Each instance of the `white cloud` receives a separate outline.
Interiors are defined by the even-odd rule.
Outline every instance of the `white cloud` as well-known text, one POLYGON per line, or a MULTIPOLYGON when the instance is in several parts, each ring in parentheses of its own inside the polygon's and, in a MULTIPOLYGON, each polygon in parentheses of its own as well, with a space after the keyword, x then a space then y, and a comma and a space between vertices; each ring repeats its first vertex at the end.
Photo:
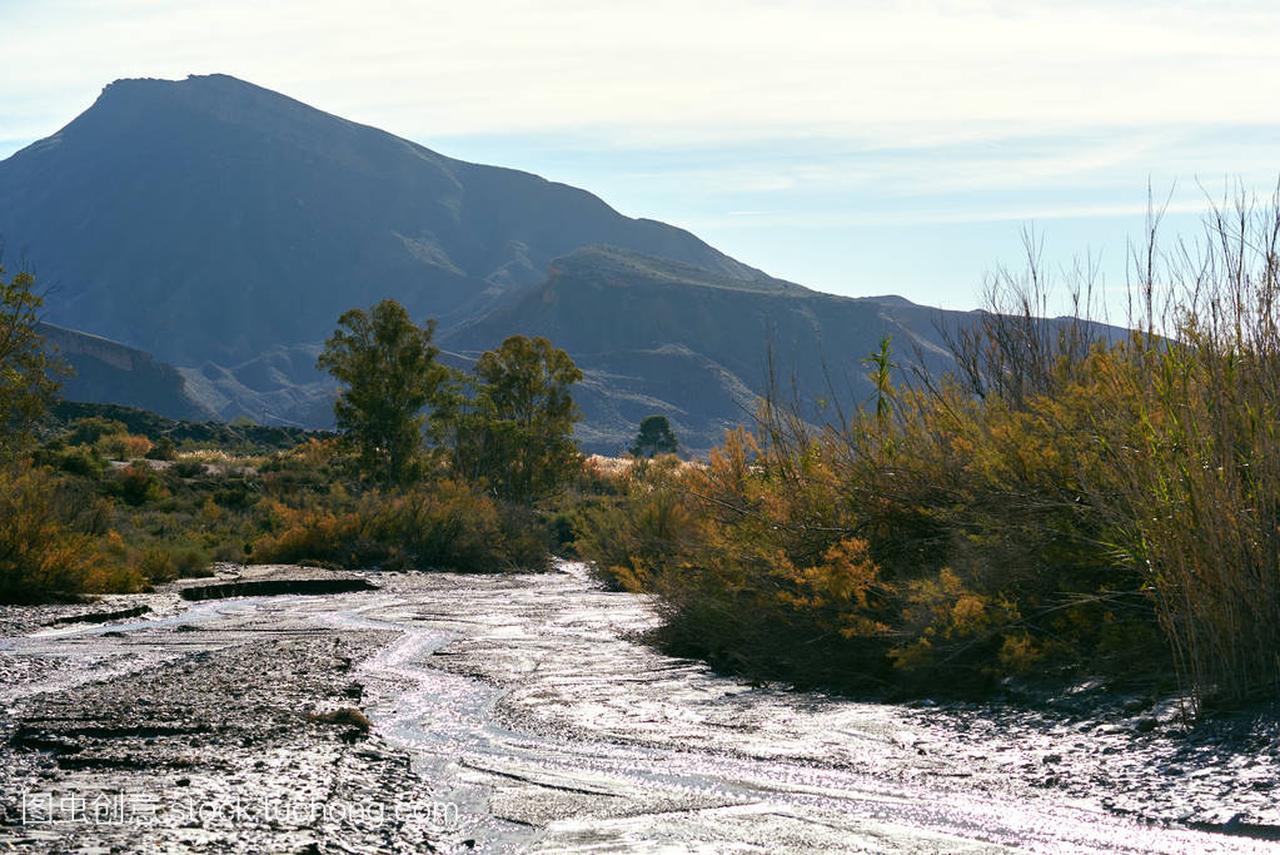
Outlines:
POLYGON ((1280 87, 1280 63, 1274 62, 1280 19, 1266 3, 938 2, 776 2, 772 0, 607 2, 505 0, 470 4, 413 0, 353 4, 313 0, 188 2, 6 0, 0 7, 0 43, 7 60, 0 96, 0 121, 23 128, 61 123, 72 105, 84 106, 104 83, 119 76, 181 76, 189 72, 226 71, 348 115, 421 138, 445 134, 606 128, 621 136, 674 141, 815 134, 898 140, 909 126, 928 132, 980 134, 1015 122, 1025 130, 1118 124, 1248 122, 1280 87))
MULTIPOLYGON (((725 217, 734 217, 743 214, 758 214, 744 221, 733 221, 710 218, 699 219, 691 225, 698 229, 712 229, 724 227, 767 229, 818 229, 897 226, 946 225, 1007 222, 1011 224, 1010 234, 1016 234, 1018 225, 1077 219, 1110 219, 1144 217, 1148 210, 1145 200, 1139 199, 1131 203, 1124 202, 1051 206, 1028 205, 1008 208, 979 206, 925 207, 896 210, 851 210, 778 213, 756 212, 728 212, 725 217)), ((1185 214, 1200 216, 1208 210, 1208 203, 1203 199, 1186 199, 1160 206, 1168 215, 1185 214)))

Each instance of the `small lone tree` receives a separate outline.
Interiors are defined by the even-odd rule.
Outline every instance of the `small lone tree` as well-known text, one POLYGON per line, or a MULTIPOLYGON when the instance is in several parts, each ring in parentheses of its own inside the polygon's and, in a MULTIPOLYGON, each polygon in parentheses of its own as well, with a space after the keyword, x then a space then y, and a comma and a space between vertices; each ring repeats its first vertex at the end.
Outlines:
POLYGON ((580 416, 569 389, 583 377, 569 355, 542 337, 530 338, 518 335, 507 338, 499 348, 482 354, 475 367, 475 387, 468 398, 455 403, 452 431, 455 466, 464 477, 487 479, 497 496, 526 503, 555 490, 575 471, 580 455, 572 437, 573 426, 580 416))
POLYGON ((887 335, 880 340, 877 350, 862 360, 863 365, 871 369, 867 376, 874 386, 876 405, 875 412, 878 423, 882 426, 892 413, 893 402, 896 396, 891 373, 898 367, 892 360, 892 337, 887 335))
POLYGON ((630 450, 631 454, 637 457, 652 457, 658 454, 675 454, 678 449, 678 443, 667 418, 661 415, 651 415, 642 420, 637 437, 630 450))
POLYGON ((432 321, 421 327, 415 325, 402 305, 391 299, 381 301, 370 310, 352 309, 340 316, 337 329, 327 342, 316 364, 345 385, 334 405, 337 425, 357 447, 362 468, 376 481, 386 485, 403 483, 413 476, 422 445, 423 409, 434 399, 448 371, 436 361, 438 350, 432 343, 436 323, 432 321))
POLYGON ((0 456, 10 458, 30 444, 33 426, 45 412, 59 385, 53 375, 67 372, 65 365, 49 354, 38 329, 39 311, 44 301, 34 290, 35 279, 30 273, 21 272, 6 281, 3 267, 0 267, 0 456))

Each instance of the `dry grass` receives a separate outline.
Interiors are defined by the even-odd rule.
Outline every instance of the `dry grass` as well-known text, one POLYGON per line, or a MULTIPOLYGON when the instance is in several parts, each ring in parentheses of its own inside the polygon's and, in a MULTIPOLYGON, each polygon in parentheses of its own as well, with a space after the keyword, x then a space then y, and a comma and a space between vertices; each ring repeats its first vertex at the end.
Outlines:
POLYGON ((351 707, 344 707, 320 713, 312 713, 307 716, 310 721, 324 724, 348 726, 359 732, 367 733, 372 729, 372 724, 365 714, 358 709, 351 707))

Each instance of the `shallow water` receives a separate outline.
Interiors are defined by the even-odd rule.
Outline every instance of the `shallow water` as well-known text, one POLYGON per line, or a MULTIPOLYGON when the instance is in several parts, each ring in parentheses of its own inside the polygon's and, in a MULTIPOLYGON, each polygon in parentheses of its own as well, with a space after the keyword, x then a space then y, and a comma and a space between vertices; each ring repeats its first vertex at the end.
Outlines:
MULTIPOLYGON (((0 701, 27 692, 66 689, 83 673, 146 667, 174 650, 152 653, 137 642, 128 658, 103 640, 106 633, 123 632, 136 642, 181 625, 234 626, 249 620, 279 628, 379 629, 400 634, 355 671, 365 686, 364 708, 381 737, 411 753, 414 770, 440 799, 457 805, 462 835, 487 851, 623 852, 629 851, 1114 852, 1280 851, 1267 842, 1138 822, 1103 810, 1104 801, 1128 794, 1121 772, 1136 761, 1104 750, 1125 735, 1005 713, 996 728, 978 707, 919 708, 858 702, 817 693, 764 688, 712 673, 700 663, 665 656, 633 638, 656 621, 645 598, 600 590, 581 565, 563 564, 556 573, 534 576, 387 575, 378 592, 311 597, 245 598, 197 605, 179 615, 105 626, 61 628, 10 641, 6 653, 55 663, 37 680, 0 682, 0 701), (1122 779, 1079 783, 1074 789, 1043 785, 1045 762, 1071 765, 1074 751, 1122 779)), ((1265 762, 1256 775, 1274 776, 1265 762)))

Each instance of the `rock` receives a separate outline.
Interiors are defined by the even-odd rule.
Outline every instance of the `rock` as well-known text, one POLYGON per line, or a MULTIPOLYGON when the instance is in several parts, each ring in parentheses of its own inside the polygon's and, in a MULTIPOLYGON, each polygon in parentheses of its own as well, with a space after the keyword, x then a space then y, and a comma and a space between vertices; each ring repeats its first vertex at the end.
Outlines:
POLYGON ((177 584, 177 591, 182 598, 188 600, 201 600, 245 596, 267 596, 289 594, 331 594, 375 590, 379 587, 360 574, 303 567, 281 567, 267 565, 243 568, 239 576, 218 579, 183 582, 177 584))
POLYGON ((1134 730, 1139 733, 1149 733, 1155 730, 1158 725, 1157 719, 1153 717, 1144 717, 1137 720, 1134 724, 1134 730))
POLYGON ((49 622, 49 626, 75 623, 101 623, 145 615, 151 611, 150 607, 146 605, 108 611, 84 613, 67 616, 59 617, 49 622))
POLYGON ((315 722, 329 724, 347 725, 366 734, 371 728, 371 722, 361 711, 352 707, 343 707, 325 713, 309 714, 308 719, 315 722))

